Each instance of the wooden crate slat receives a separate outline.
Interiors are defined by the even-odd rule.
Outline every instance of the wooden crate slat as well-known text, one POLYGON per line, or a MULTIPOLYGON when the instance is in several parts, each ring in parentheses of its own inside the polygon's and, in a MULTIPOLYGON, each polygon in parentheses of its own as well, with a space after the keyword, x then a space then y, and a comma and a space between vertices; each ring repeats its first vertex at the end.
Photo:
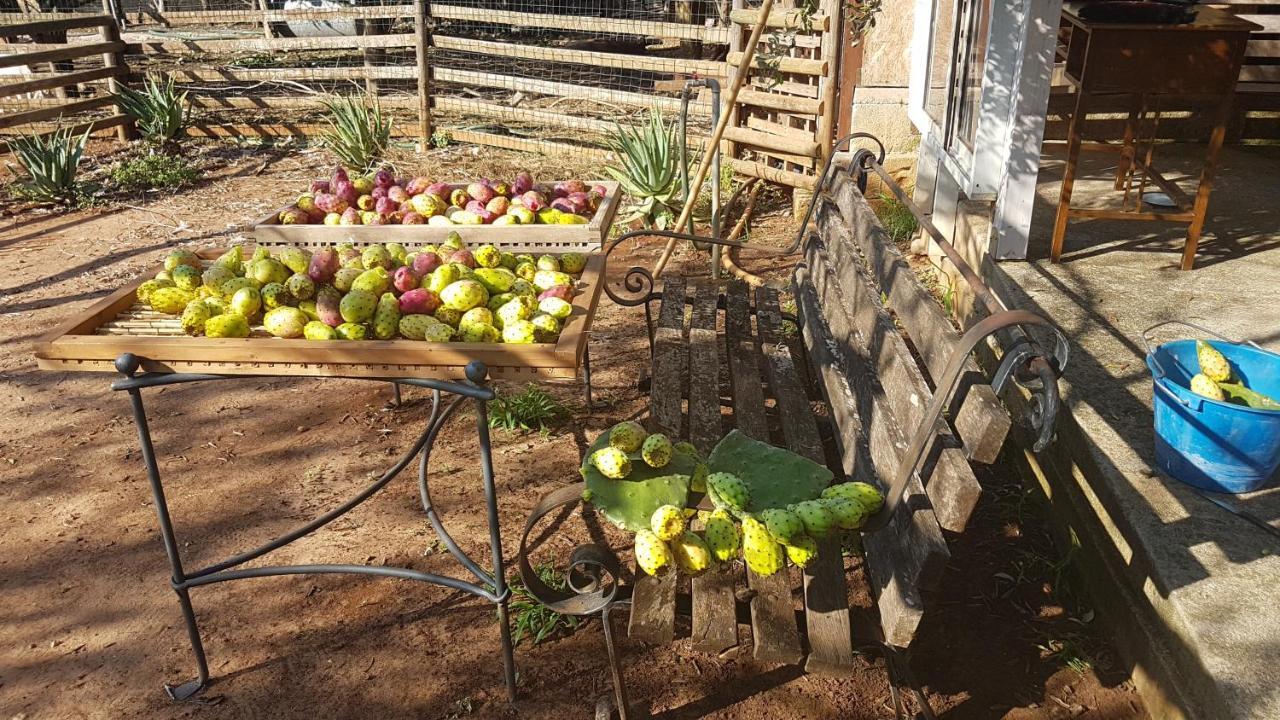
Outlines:
POLYGON ((721 417, 719 390, 719 358, 716 327, 718 286, 709 281, 697 283, 694 292, 689 338, 688 374, 689 378, 688 407, 689 439, 704 457, 708 455, 724 434, 721 417))
POLYGON ((634 585, 628 631, 631 637, 640 641, 658 645, 669 644, 674 638, 675 598, 676 592, 677 574, 672 567, 657 577, 649 575, 637 567, 635 571, 636 580, 634 585))
POLYGON ((740 565, 736 561, 721 564, 692 579, 692 643, 695 650, 718 655, 739 645, 736 614, 735 585, 742 572, 740 565))
POLYGON ((662 301, 656 329, 653 364, 654 374, 650 396, 652 421, 656 429, 672 437, 683 437, 683 389, 685 381, 686 359, 684 332, 684 304, 686 285, 683 277, 668 277, 665 282, 662 293, 662 301))

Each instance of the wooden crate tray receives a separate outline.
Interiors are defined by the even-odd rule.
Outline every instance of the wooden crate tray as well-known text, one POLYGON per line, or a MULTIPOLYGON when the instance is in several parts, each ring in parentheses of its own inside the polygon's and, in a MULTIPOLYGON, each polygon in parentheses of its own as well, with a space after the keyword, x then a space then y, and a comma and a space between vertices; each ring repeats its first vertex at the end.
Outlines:
MULTIPOLYGON (((469 246, 490 243, 505 251, 536 245, 545 252, 593 251, 599 248, 606 238, 619 208, 620 194, 618 183, 611 181, 588 181, 587 186, 602 185, 608 191, 588 224, 572 225, 519 225, 503 226, 481 225, 434 226, 424 225, 332 226, 321 224, 281 225, 277 218, 284 205, 261 219, 254 225, 254 238, 258 243, 269 246, 288 244, 313 247, 351 242, 356 244, 398 242, 411 249, 424 244, 437 244, 445 240, 451 231, 457 231, 469 246)), ((537 189, 550 193, 552 184, 538 183, 537 189)), ((465 187, 465 184, 452 184, 451 188, 465 187)))
MULTIPOLYGON (((35 351, 38 367, 45 370, 115 372, 114 360, 127 352, 141 358, 144 371, 244 375, 463 379, 465 366, 474 359, 486 363, 491 378, 514 379, 576 378, 603 283, 604 256, 590 254, 572 303, 573 312, 557 342, 524 345, 477 343, 434 343, 412 340, 320 341, 274 338, 257 325, 249 338, 198 338, 183 334, 178 316, 161 314, 138 302, 135 293, 141 283, 154 276, 154 272, 129 283, 37 341, 35 351)), ((206 261, 215 258, 223 251, 214 248, 199 253, 206 261)))

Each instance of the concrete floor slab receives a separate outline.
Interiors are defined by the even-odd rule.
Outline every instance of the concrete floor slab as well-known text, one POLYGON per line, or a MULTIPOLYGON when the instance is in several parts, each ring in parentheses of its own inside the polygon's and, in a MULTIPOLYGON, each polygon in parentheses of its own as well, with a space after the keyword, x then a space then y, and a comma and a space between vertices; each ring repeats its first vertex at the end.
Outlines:
MULTIPOLYGON (((1012 305, 1040 311, 1055 320, 1071 338, 1073 355, 1062 386, 1071 416, 1060 429, 1058 446, 1041 460, 1059 469, 1065 509, 1089 526, 1080 538, 1101 562, 1128 610, 1110 615, 1134 641, 1136 661, 1150 691, 1165 695, 1167 714, 1201 718, 1280 718, 1280 540, 1215 506, 1180 483, 1155 472, 1150 379, 1145 363, 1141 331, 1158 321, 1186 320, 1280 351, 1280 148, 1232 147, 1225 152, 1195 270, 1178 270, 1184 226, 1160 223, 1073 220, 1062 265, 1046 260, 1063 164, 1062 155, 1045 155, 1032 234, 1031 261, 1001 263, 986 269, 993 283, 1012 305)), ((1088 156, 1075 192, 1080 204, 1099 206, 1119 198, 1110 190, 1114 156, 1088 156)), ((1201 147, 1175 147, 1157 152, 1157 167, 1169 168, 1185 189, 1193 189, 1201 147)), ((1280 487, 1235 498, 1238 505, 1280 529, 1280 487)), ((1196 336, 1195 330, 1172 328, 1159 334, 1161 341, 1196 336)))

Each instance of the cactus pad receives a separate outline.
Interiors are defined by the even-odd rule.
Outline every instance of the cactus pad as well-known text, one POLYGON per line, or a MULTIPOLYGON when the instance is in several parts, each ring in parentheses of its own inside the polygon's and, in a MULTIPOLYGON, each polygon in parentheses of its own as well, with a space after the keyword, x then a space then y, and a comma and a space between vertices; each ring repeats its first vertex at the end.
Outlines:
MULTIPOLYGON (((747 511, 756 512, 769 508, 783 508, 793 504, 818 498, 822 490, 832 482, 833 474, 827 467, 788 451, 754 439, 735 429, 725 436, 712 451, 708 462, 713 473, 727 472, 739 476, 751 492, 747 511)), ((686 456, 676 452, 672 464, 686 456)))
POLYGON ((643 460, 638 452, 630 454, 632 471, 625 480, 612 480, 603 476, 589 461, 595 451, 609 445, 608 432, 601 434, 588 450, 580 471, 586 483, 591 503, 612 523, 632 532, 649 529, 653 513, 663 505, 685 506, 688 493, 689 479, 694 467, 694 461, 686 456, 676 455, 664 468, 650 468, 643 460))

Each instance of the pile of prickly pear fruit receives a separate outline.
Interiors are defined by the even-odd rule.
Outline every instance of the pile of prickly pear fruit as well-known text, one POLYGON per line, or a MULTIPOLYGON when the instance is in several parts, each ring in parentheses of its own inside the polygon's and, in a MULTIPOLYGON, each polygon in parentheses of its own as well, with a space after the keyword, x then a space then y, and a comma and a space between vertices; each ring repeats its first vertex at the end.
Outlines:
POLYGON ((581 253, 535 256, 506 253, 487 243, 470 250, 455 231, 439 246, 425 245, 412 251, 397 243, 375 244, 359 249, 349 244, 309 251, 295 247, 280 248, 274 254, 260 246, 247 259, 238 245, 207 265, 193 252, 177 249, 166 258, 164 270, 137 288, 137 299, 160 313, 181 315, 183 331, 195 336, 244 338, 260 327, 263 333, 277 337, 322 340, 407 339, 433 342, 554 343, 572 316, 576 282, 587 262, 581 253))
POLYGON ((764 577, 782 570, 788 561, 802 568, 818 555, 818 541, 839 532, 856 530, 883 505, 883 496, 874 486, 859 481, 828 486, 818 497, 781 507, 753 509, 750 489, 742 479, 731 473, 713 471, 689 442, 674 443, 660 433, 648 434, 638 422, 626 421, 613 426, 608 433, 608 444, 594 451, 587 461, 606 478, 625 482, 633 470, 632 456, 638 452, 649 467, 665 467, 675 453, 686 455, 696 463, 689 484, 690 492, 705 493, 716 509, 708 512, 668 503, 657 508, 649 519, 649 527, 636 531, 634 548, 637 565, 648 574, 657 575, 673 567, 689 576, 697 575, 714 565, 741 557, 749 569, 764 577))
POLYGON ((1219 350, 1203 340, 1196 340, 1197 358, 1200 372, 1192 377, 1189 384, 1191 390, 1198 395, 1221 402, 1227 402, 1257 409, 1280 410, 1280 404, 1273 399, 1246 386, 1243 378, 1236 378, 1229 361, 1219 350))
POLYGON ((486 179, 466 184, 435 182, 426 177, 398 178, 389 170, 383 169, 369 175, 352 175, 346 168, 338 167, 330 179, 313 180, 309 190, 277 215, 279 224, 321 224, 335 226, 372 225, 424 225, 441 226, 466 225, 587 224, 608 193, 603 185, 588 186, 581 180, 569 180, 536 186, 530 173, 520 172, 512 182, 486 179))

